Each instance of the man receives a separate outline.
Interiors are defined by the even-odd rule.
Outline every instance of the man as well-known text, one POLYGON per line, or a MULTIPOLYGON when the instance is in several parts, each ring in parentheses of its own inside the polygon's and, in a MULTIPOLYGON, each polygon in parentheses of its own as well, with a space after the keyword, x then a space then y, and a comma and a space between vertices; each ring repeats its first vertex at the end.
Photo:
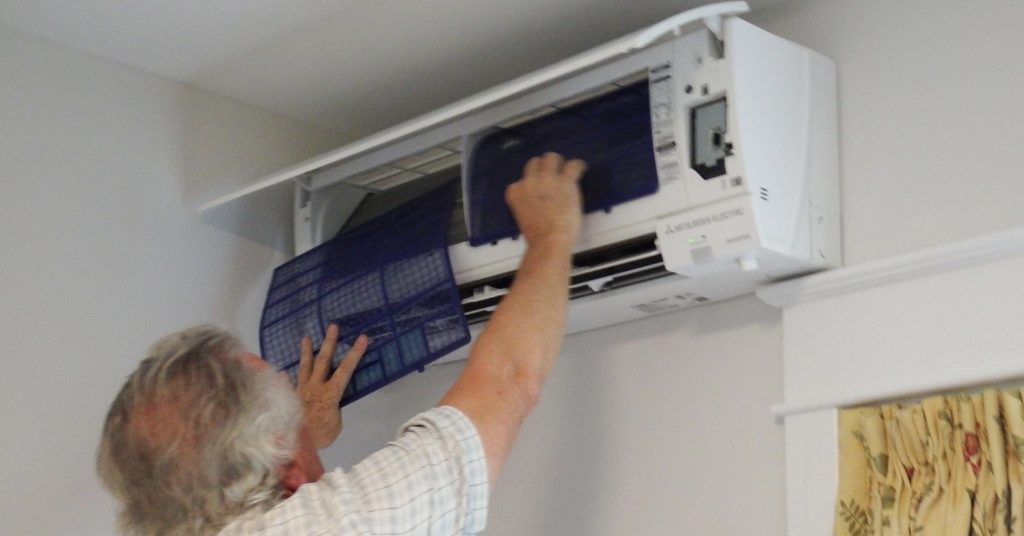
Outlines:
POLYGON ((472 348, 465 369, 437 406, 408 422, 397 439, 344 474, 340 469, 325 473, 316 449, 331 445, 342 429, 339 400, 368 342, 361 336, 332 375, 329 369, 339 333, 332 325, 316 358, 308 339, 303 340, 297 393, 256 355, 244 353, 233 337, 215 328, 199 327, 174 334, 159 341, 122 388, 108 414, 98 455, 98 471, 108 488, 124 504, 119 521, 124 532, 143 535, 190 534, 422 534, 439 535, 472 534, 484 529, 489 490, 498 476, 526 416, 531 412, 558 354, 564 333, 571 250, 581 225, 581 202, 578 183, 586 164, 550 153, 527 162, 522 179, 508 187, 505 197, 528 245, 513 285, 472 348))

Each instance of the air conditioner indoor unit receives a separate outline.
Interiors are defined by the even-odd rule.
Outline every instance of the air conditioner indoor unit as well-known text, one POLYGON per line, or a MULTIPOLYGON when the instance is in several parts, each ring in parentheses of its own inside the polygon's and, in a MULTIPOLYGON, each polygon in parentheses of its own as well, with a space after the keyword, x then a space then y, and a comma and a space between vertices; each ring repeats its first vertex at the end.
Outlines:
MULTIPOLYGON (((819 54, 760 29, 735 16, 748 10, 745 2, 728 2, 701 7, 268 177, 250 187, 206 205, 204 210, 276 184, 295 183, 294 227, 296 255, 444 180, 461 176, 462 190, 451 214, 449 255, 468 321, 477 332, 506 291, 525 247, 521 238, 481 233, 474 175, 519 174, 532 149, 567 147, 605 159, 590 170, 616 165, 621 199, 590 207, 575 249, 568 331, 578 332, 748 294, 765 283, 837 266, 841 263, 835 66, 819 54)), ((441 361, 465 357, 464 348, 441 361)))

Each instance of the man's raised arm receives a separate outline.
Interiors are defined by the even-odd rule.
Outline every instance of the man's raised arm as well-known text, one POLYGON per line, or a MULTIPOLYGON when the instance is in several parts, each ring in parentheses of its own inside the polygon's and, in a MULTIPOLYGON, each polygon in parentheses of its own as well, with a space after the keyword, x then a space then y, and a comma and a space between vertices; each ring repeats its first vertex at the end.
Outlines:
POLYGON ((571 251, 581 224, 581 200, 578 182, 586 167, 581 160, 566 161, 558 154, 548 153, 532 159, 526 164, 522 179, 511 185, 506 192, 506 199, 527 243, 527 248, 513 284, 473 346, 465 369, 439 404, 457 408, 473 422, 481 437, 487 457, 489 480, 493 486, 525 418, 537 403, 541 388, 559 353, 565 329, 571 251))

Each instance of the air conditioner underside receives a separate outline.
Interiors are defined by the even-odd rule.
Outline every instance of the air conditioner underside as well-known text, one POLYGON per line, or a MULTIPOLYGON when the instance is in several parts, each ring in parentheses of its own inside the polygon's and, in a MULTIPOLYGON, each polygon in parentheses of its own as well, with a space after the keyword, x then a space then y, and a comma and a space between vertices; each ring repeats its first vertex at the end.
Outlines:
MULTIPOLYGON (((661 272, 648 278, 638 278, 615 288, 610 286, 599 292, 585 292, 573 298, 569 309, 567 333, 572 334, 579 333, 666 313, 680 311, 701 305, 730 299, 749 294, 764 283, 764 275, 756 272, 744 273, 738 268, 716 275, 695 279, 668 272, 661 272)), ((459 349, 435 362, 439 364, 462 360, 468 357, 471 345, 459 349)), ((476 322, 470 326, 473 339, 483 330, 484 322, 476 322)))

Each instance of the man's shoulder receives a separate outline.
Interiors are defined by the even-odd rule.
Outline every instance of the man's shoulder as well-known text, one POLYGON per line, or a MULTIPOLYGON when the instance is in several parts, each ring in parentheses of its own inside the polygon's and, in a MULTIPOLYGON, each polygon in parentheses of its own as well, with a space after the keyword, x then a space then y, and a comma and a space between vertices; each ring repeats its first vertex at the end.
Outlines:
POLYGON ((347 534, 349 530, 354 534, 360 533, 356 507, 359 502, 351 497, 347 474, 341 468, 325 473, 319 481, 302 485, 294 494, 266 510, 251 510, 241 515, 217 534, 221 536, 235 536, 259 534, 284 536, 314 534, 328 530, 347 534))
MULTIPOLYGON (((390 528, 392 521, 380 513, 400 510, 392 501, 403 503, 410 497, 420 497, 426 489, 434 500, 443 496, 450 504, 444 509, 461 511, 457 525, 482 528, 485 518, 488 488, 485 457, 481 440, 473 423, 457 408, 439 406, 420 413, 403 425, 394 441, 367 457, 347 471, 337 468, 325 473, 318 481, 300 486, 294 495, 263 511, 250 511, 237 518, 220 532, 218 536, 236 536, 257 534, 286 536, 327 532, 345 534, 373 533, 381 525, 390 528)), ((428 522, 440 522, 428 513, 428 522)))

